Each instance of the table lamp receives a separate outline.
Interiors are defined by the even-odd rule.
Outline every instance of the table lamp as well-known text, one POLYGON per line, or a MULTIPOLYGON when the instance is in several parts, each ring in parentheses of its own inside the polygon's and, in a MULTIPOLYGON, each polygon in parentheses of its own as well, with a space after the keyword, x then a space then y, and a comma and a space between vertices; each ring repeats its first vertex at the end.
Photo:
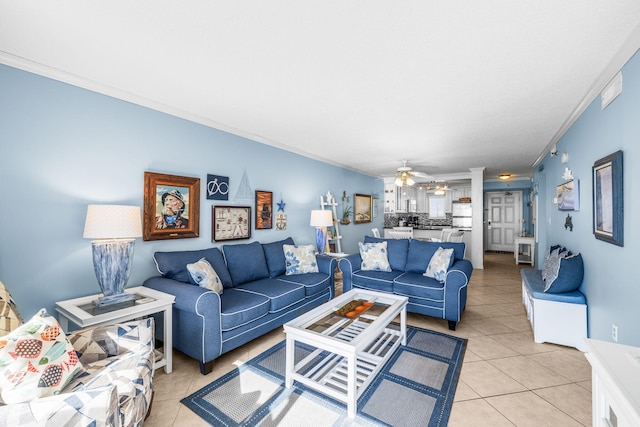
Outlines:
POLYGON ((104 296, 92 302, 98 307, 120 303, 134 299, 135 296, 123 292, 128 280, 133 259, 133 250, 136 237, 142 237, 141 210, 139 206, 110 205, 88 205, 83 238, 92 238, 92 249, 94 268, 97 279, 104 296))
POLYGON ((327 227, 333 225, 332 211, 327 210, 312 210, 310 220, 310 226, 316 226, 316 244, 318 253, 323 253, 325 248, 327 236, 327 227))

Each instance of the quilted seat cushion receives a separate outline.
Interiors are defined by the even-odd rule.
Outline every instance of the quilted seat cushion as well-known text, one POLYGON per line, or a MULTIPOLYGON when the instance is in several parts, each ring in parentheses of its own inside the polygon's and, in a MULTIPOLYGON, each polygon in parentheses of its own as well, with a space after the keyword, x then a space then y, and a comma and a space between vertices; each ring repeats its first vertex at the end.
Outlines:
POLYGON ((268 314, 271 304, 270 299, 266 296, 244 290, 239 290, 235 288, 227 289, 220 297, 221 309, 221 330, 225 331, 233 329, 260 318, 268 314))
POLYGON ((262 295, 270 299, 270 303, 269 312, 277 312, 301 301, 305 299, 305 290, 302 285, 284 282, 276 279, 264 279, 262 280, 246 283, 235 288, 239 291, 245 291, 249 293, 262 295))
POLYGON ((414 297, 440 302, 444 301, 444 284, 433 278, 428 277, 418 273, 405 273, 396 278, 394 286, 395 293, 405 296, 414 297))

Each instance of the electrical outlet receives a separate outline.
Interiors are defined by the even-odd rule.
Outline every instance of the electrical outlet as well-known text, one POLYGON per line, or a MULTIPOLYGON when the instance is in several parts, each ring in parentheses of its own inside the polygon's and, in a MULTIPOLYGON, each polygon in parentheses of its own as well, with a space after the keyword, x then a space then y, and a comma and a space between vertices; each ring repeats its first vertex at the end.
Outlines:
POLYGON ((618 329, 617 325, 613 324, 612 325, 612 337, 613 341, 618 342, 618 329))

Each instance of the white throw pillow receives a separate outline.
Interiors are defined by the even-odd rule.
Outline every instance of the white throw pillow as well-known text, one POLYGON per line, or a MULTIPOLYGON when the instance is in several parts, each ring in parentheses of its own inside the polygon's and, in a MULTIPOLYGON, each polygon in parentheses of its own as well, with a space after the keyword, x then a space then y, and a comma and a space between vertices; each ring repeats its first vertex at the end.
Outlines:
POLYGON ((362 260, 361 265, 361 270, 378 271, 385 271, 387 272, 392 271, 388 260, 387 241, 376 243, 363 243, 359 242, 359 249, 362 260))
POLYGON ((428 266, 426 272, 422 275, 436 279, 440 282, 445 282, 446 274, 450 266, 451 260, 453 254, 454 248, 446 249, 441 248, 443 247, 439 247, 434 254, 431 259, 428 266))
POLYGON ((319 272, 315 252, 316 250, 314 245, 302 245, 298 246, 294 245, 287 245, 283 245, 283 250, 285 257, 286 270, 285 275, 293 275, 319 272))
POLYGON ((205 258, 202 258, 195 263, 187 264, 187 268, 194 282, 199 286, 213 291, 219 294, 223 294, 223 286, 221 281, 215 270, 205 258))

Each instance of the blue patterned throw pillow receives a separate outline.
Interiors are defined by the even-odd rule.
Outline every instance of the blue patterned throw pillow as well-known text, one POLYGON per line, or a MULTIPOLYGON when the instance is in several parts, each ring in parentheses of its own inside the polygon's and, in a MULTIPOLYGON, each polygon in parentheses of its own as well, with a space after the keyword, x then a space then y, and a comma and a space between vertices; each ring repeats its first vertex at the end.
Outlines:
POLYGON ((311 245, 302 245, 298 246, 285 244, 283 247, 283 251, 285 256, 286 270, 285 275, 293 275, 311 273, 316 273, 319 271, 315 254, 315 246, 311 245))
POLYGON ((392 271, 388 259, 387 242, 373 243, 363 243, 359 242, 359 249, 362 260, 361 267, 362 270, 377 271, 384 271, 388 272, 392 271))
POLYGON ((206 288, 219 294, 223 294, 223 285, 218 275, 212 266, 205 258, 201 258, 198 262, 187 264, 187 269, 190 274, 192 279, 198 286, 206 288))
POLYGON ((563 293, 572 292, 578 289, 582 282, 584 273, 583 260, 581 254, 572 255, 568 252, 562 252, 559 257, 555 268, 547 278, 544 292, 551 293, 563 293))
POLYGON ((427 268, 426 272, 422 275, 433 278, 440 282, 444 282, 446 277, 447 272, 452 263, 453 248, 448 249, 444 249, 441 247, 439 247, 434 254, 431 259, 427 268))

